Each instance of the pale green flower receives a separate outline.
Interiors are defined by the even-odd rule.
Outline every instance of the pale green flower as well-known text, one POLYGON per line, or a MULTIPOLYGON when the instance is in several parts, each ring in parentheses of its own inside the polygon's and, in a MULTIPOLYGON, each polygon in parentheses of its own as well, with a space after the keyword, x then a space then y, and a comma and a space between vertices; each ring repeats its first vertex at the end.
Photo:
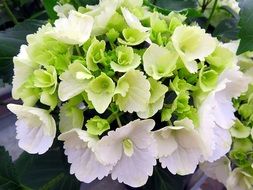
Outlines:
POLYGON ((230 132, 233 137, 240 138, 246 138, 250 135, 251 131, 251 129, 250 128, 243 125, 240 121, 240 120, 237 119, 234 124, 232 128, 231 127, 230 132))
POLYGON ((107 25, 107 28, 108 30, 113 29, 119 32, 122 32, 123 29, 127 27, 127 24, 123 16, 117 12, 115 12, 111 18, 107 25))
POLYGON ((105 43, 105 41, 98 41, 97 39, 93 39, 91 44, 88 50, 86 57, 86 61, 87 67, 89 70, 94 71, 99 70, 98 63, 102 63, 104 59, 105 43))
POLYGON ((107 120, 105 119, 103 119, 98 116, 94 116, 93 118, 89 119, 85 125, 87 129, 87 132, 91 135, 101 135, 101 134, 111 128, 110 127, 110 126, 107 120))
POLYGON ((27 53, 27 47, 26 45, 22 45, 20 49, 20 53, 16 56, 13 58, 14 66, 14 74, 12 84, 13 85, 12 92, 12 96, 14 99, 18 99, 21 98, 22 95, 21 95, 23 88, 22 90, 22 86, 28 79, 33 73, 33 71, 39 67, 39 65, 34 65, 31 60, 27 53))
POLYGON ((112 62, 110 63, 111 67, 114 71, 122 72, 126 72, 133 69, 137 68, 140 64, 141 62, 141 58, 138 54, 134 53, 133 48, 125 46, 119 46, 115 49, 117 58, 116 62, 112 62))
POLYGON ((146 110, 147 109, 150 97, 150 86, 149 82, 146 78, 143 73, 137 70, 131 70, 126 73, 118 80, 117 87, 116 87, 114 99, 116 103, 121 111, 127 112, 127 111, 131 113, 134 112, 141 112, 146 110))
POLYGON ((59 85, 58 91, 58 95, 61 101, 65 101, 77 95, 82 93, 87 87, 89 82, 93 77, 90 71, 79 61, 75 61, 75 62, 69 65, 68 70, 67 70, 63 73, 59 77, 61 81, 59 85))
POLYGON ((211 66, 212 67, 218 71, 223 71, 226 67, 231 66, 236 64, 238 60, 235 54, 227 48, 221 46, 217 46, 214 52, 206 58, 206 60, 211 66))
POLYGON ((55 110, 53 109, 57 106, 58 102, 58 98, 56 90, 54 93, 50 93, 49 91, 42 91, 40 95, 40 102, 51 107, 50 108, 51 110, 55 110))
POLYGON ((122 32, 122 34, 124 38, 125 39, 118 38, 119 43, 124 44, 122 45, 126 45, 133 46, 138 45, 145 41, 149 36, 149 34, 145 32, 142 32, 137 29, 131 28, 125 28, 122 32))
POLYGON ((163 77, 168 77, 173 75, 173 72, 176 68, 176 64, 178 57, 177 53, 167 49, 163 47, 161 47, 155 44, 151 44, 150 46, 145 52, 143 56, 143 63, 145 72, 150 76, 157 80, 158 80, 163 77))
POLYGON ((72 5, 67 3, 62 5, 60 4, 58 4, 53 7, 54 11, 56 12, 58 17, 61 18, 68 17, 68 15, 71 10, 75 10, 75 7, 72 5))
POLYGON ((55 26, 51 32, 47 33, 54 38, 67 44, 69 44, 73 45, 77 44, 80 46, 87 41, 90 37, 93 26, 94 21, 93 17, 78 12, 72 9, 69 13, 68 18, 60 18, 55 21, 55 26))
POLYGON ((88 98, 92 103, 95 109, 98 113, 103 113, 107 108, 111 102, 113 95, 114 95, 115 85, 111 78, 106 75, 105 73, 101 73, 101 75, 94 79, 90 82, 87 89, 86 90, 88 97, 88 98))
POLYGON ((200 28, 199 26, 189 26, 183 25, 176 28, 171 38, 172 40, 173 45, 183 62, 185 67, 187 68, 189 72, 193 73, 197 72, 198 67, 197 64, 196 59, 202 60, 203 62, 205 57, 209 56, 215 49, 217 45, 217 40, 214 38, 209 34, 205 33, 205 30, 200 28))
POLYGON ((79 128, 80 130, 83 126, 84 119, 83 112, 80 106, 82 105, 82 100, 83 102, 82 95, 71 98, 67 103, 65 103, 60 107, 60 111, 59 118, 60 116, 59 128, 61 133, 67 132, 68 131, 74 128, 79 128))
POLYGON ((40 88, 44 91, 46 91, 50 94, 53 94, 55 92, 57 85, 57 73, 54 67, 53 66, 49 66, 45 68, 47 69, 38 69, 33 72, 34 78, 33 77, 34 86, 40 88))
POLYGON ((22 101, 23 101, 23 105, 28 106, 34 106, 36 103, 41 97, 41 90, 37 88, 28 88, 24 87, 27 85, 24 85, 19 91, 19 95, 22 101))
POLYGON ((156 114, 158 110, 162 109, 164 101, 165 95, 165 94, 168 90, 168 87, 167 87, 160 82, 157 81, 152 78, 149 78, 150 87, 150 91, 151 95, 149 100, 148 109, 143 112, 138 112, 137 115, 141 118, 147 118, 151 117, 156 114))
POLYGON ((18 143, 19 147, 31 154, 43 154, 52 146, 54 138, 56 134, 56 125, 54 120, 47 110, 42 109, 38 108, 12 104, 8 104, 8 109, 12 112, 17 115, 16 127, 17 134, 16 138, 18 139, 18 143))
POLYGON ((50 37, 47 33, 52 31, 52 26, 49 24, 43 26, 38 30, 36 34, 32 34, 27 36, 28 45, 27 49, 27 53, 29 56, 33 64, 45 66, 49 66, 50 65, 54 66, 58 73, 60 74, 66 70, 71 61, 70 60, 73 52, 72 47, 72 46, 65 44, 50 37))
POLYGON ((203 92, 207 92, 210 91, 216 87, 218 79, 218 73, 214 70, 210 69, 205 71, 206 66, 203 65, 199 73, 199 78, 198 82, 199 86, 203 92))

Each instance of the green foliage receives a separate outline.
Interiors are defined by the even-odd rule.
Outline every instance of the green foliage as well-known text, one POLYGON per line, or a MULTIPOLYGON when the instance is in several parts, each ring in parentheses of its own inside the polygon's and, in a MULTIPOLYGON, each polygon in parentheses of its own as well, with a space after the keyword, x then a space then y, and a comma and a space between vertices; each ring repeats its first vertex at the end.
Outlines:
POLYGON ((13 189, 23 189, 20 185, 19 180, 16 173, 16 170, 7 151, 5 151, 4 147, 0 147, 0 184, 0 190, 13 189))
POLYGON ((12 62, 13 56, 17 55, 19 51, 20 46, 25 43, 26 35, 32 33, 34 33, 37 29, 37 28, 43 24, 44 24, 44 21, 38 20, 27 20, 23 22, 18 24, 14 27, 6 30, 4 31, 0 31, 0 78, 4 80, 2 81, 10 83, 12 78, 13 72, 13 64, 12 62))
POLYGON ((61 144, 54 144, 52 148, 49 151, 42 155, 31 155, 27 153, 23 153, 20 157, 15 163, 16 169, 21 182, 27 186, 31 187, 33 189, 38 189, 39 186, 43 190, 47 189, 48 190, 65 190, 78 189, 81 183, 77 181, 74 176, 69 175, 69 166, 61 148, 61 144))
POLYGON ((52 21, 56 19, 57 19, 57 15, 56 13, 53 9, 53 8, 57 3, 59 1, 55 0, 43 0, 43 4, 46 10, 49 17, 52 21))
POLYGON ((186 188, 187 181, 187 177, 183 176, 175 175, 171 174, 167 169, 163 169, 159 164, 156 166, 155 166, 153 174, 149 179, 146 185, 138 189, 145 190, 182 190, 186 188))
POLYGON ((169 10, 176 10, 180 11, 187 8, 195 8, 197 5, 197 0, 157 0, 155 1, 155 5, 156 5, 160 7, 162 7, 169 10))
POLYGON ((239 47, 237 51, 237 54, 240 54, 249 51, 253 51, 253 24, 252 26, 253 20, 253 16, 252 12, 253 8, 253 1, 251 0, 241 0, 239 6, 241 7, 240 16, 239 26, 240 28, 239 36, 241 40, 240 43, 239 47))

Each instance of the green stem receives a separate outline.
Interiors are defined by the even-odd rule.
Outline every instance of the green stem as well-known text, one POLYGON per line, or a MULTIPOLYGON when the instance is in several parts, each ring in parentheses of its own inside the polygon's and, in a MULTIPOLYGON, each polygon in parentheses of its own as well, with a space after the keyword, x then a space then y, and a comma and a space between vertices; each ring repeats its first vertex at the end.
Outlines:
POLYGON ((210 22, 212 18, 216 8, 218 1, 219 0, 215 0, 214 4, 211 11, 210 15, 206 24, 206 30, 210 24, 210 22))
POLYGON ((122 127, 122 124, 120 120, 119 116, 118 114, 116 118, 118 126, 121 127, 122 127))
POLYGON ((3 0, 3 2, 4 8, 5 8, 7 13, 15 25, 19 23, 18 22, 16 18, 10 9, 6 1, 7 0, 3 0))
POLYGON ((111 114, 107 119, 108 123, 110 124, 115 120, 117 119, 118 121, 117 117, 118 118, 122 115, 123 115, 122 111, 121 113, 115 112, 111 114))
POLYGON ((75 45, 76 50, 78 55, 81 56, 81 53, 78 45, 75 45))

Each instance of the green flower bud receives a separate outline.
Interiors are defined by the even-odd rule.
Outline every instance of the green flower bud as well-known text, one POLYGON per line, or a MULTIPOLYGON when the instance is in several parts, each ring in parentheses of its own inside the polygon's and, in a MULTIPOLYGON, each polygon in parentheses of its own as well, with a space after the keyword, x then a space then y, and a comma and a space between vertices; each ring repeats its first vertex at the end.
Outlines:
POLYGON ((87 129, 87 132, 92 135, 101 135, 101 134, 111 128, 110 127, 110 126, 107 120, 105 119, 103 119, 98 116, 94 116, 93 118, 89 119, 85 125, 87 129))

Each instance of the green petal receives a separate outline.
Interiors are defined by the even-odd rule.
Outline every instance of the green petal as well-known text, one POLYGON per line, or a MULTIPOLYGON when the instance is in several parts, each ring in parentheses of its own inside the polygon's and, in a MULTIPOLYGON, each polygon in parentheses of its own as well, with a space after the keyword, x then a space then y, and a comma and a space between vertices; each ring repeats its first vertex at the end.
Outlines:
POLYGON ((133 46, 138 45, 145 41, 149 36, 149 33, 145 32, 140 32, 139 30, 131 28, 125 28, 122 33, 124 38, 125 39, 118 38, 119 43, 124 44, 122 45, 126 45, 133 46))
POLYGON ((163 77, 168 77, 172 75, 174 73, 172 73, 176 68, 176 64, 178 57, 177 53, 170 51, 167 49, 163 47, 161 47, 155 44, 151 44, 150 46, 145 52, 143 56, 143 63, 145 72, 150 76, 157 80, 158 80, 163 77))
POLYGON ((203 66, 199 73, 199 80, 198 82, 200 87, 203 92, 207 92, 210 91, 215 88, 218 80, 218 76, 219 76, 217 72, 214 70, 208 70, 204 71, 205 67, 206 66, 203 66))
POLYGON ((44 91, 41 93, 40 100, 40 102, 51 107, 50 108, 51 110, 55 110, 54 109, 57 105, 58 104, 58 100, 57 93, 49 94, 48 92, 44 91))
POLYGON ((85 126, 86 126, 87 130, 88 133, 92 135, 101 135, 101 134, 111 128, 110 127, 110 126, 107 120, 105 119, 103 119, 98 116, 94 116, 94 117, 88 120, 85 126))
POLYGON ((65 72, 60 75, 61 82, 60 82, 58 91, 58 95, 61 101, 65 101, 77 95, 82 93, 87 87, 89 82, 92 79, 90 79, 92 76, 86 68, 79 62, 74 62, 76 63, 71 64, 65 72))
POLYGON ((75 97, 70 99, 67 103, 63 104, 60 108, 60 112, 59 116, 60 116, 59 128, 61 132, 62 133, 66 132, 74 128, 79 128, 80 130, 83 126, 84 119, 83 112, 79 107, 82 102, 82 98, 81 96, 77 96, 75 97))
POLYGON ((101 73, 101 75, 90 82, 88 87, 86 90, 88 97, 88 98, 92 103, 94 107, 98 113, 103 113, 107 108, 111 102, 111 100, 113 96, 115 88, 115 85, 111 78, 106 75, 107 74, 101 73))
POLYGON ((235 123, 231 129, 230 128, 230 132, 233 137, 240 138, 247 138, 250 134, 251 129, 250 128, 245 126, 237 119, 235 122, 235 123))
POLYGON ((131 47, 122 46, 118 46, 115 50, 116 52, 117 60, 116 64, 115 62, 111 62, 111 68, 115 71, 122 72, 126 72, 133 69, 137 68, 141 62, 141 58, 137 53, 136 55, 131 47))
POLYGON ((104 58, 105 44, 106 46, 105 41, 99 41, 96 39, 94 39, 91 44, 88 50, 86 57, 87 68, 92 71, 95 71, 99 69, 98 65, 96 64, 101 63, 104 61, 104 58))

